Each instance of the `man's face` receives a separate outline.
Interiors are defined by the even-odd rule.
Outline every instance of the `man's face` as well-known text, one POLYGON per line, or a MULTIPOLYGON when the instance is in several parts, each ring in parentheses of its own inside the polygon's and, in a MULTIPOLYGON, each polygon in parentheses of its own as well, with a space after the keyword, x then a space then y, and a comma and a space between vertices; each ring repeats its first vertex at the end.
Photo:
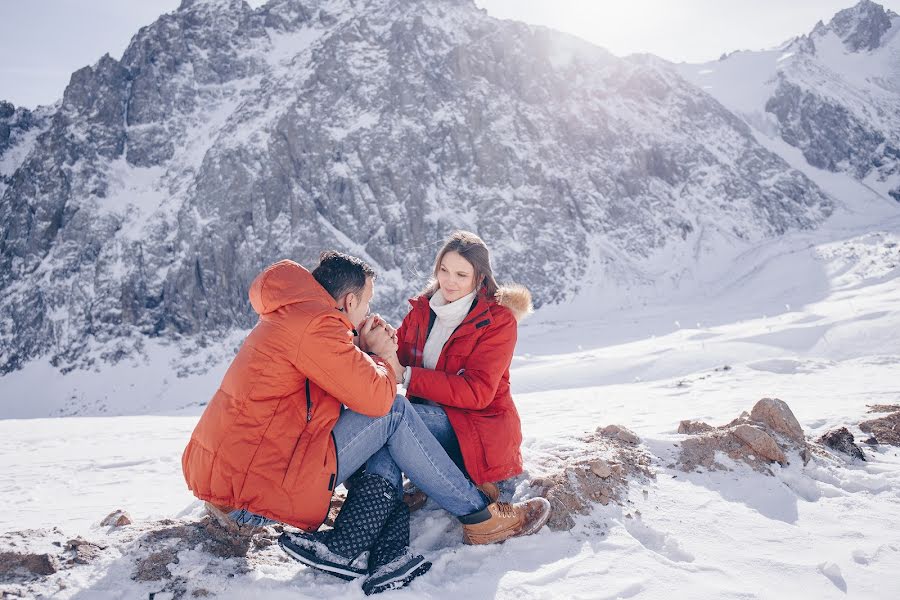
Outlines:
POLYGON ((348 294, 345 298, 345 313, 355 328, 359 329, 365 320, 370 310, 370 303, 374 295, 374 281, 372 277, 367 277, 365 285, 360 296, 353 294, 348 294))

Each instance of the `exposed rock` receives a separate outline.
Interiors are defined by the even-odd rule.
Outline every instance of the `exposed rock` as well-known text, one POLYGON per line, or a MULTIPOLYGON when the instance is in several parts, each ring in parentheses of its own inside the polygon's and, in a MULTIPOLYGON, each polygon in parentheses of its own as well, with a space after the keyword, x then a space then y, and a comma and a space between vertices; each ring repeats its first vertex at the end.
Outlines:
POLYGON ((773 463, 788 464, 787 452, 793 450, 798 452, 804 464, 811 458, 803 431, 787 404, 780 400, 765 398, 756 403, 750 413, 742 412, 740 416, 726 425, 714 427, 705 423, 687 420, 680 422, 679 433, 691 436, 681 442, 677 463, 682 470, 690 472, 700 467, 709 470, 720 470, 728 468, 716 459, 720 453, 735 461, 745 463, 758 472, 772 474, 768 465, 773 463))
POLYGON ((757 402, 752 409, 750 415, 750 419, 764 424, 769 428, 781 434, 801 446, 805 443, 805 437, 801 426, 791 410, 786 403, 779 399, 764 398, 757 402))
POLYGON ((865 461, 865 456, 861 449, 854 443, 854 436, 845 426, 837 429, 829 431, 822 435, 818 440, 822 444, 832 449, 843 453, 855 458, 865 461))
POLYGON ((695 435, 712 431, 716 428, 702 421, 684 420, 680 422, 677 432, 681 434, 695 435))
POLYGON ((131 524, 132 521, 128 513, 120 509, 111 513, 101 521, 101 526, 114 527, 119 527, 131 524))
POLYGON ((551 502, 552 513, 547 526, 554 530, 568 530, 575 526, 575 516, 588 514, 594 505, 623 504, 627 502, 629 483, 636 480, 645 481, 656 477, 650 468, 651 456, 631 442, 619 437, 620 429, 616 429, 611 436, 599 431, 584 439, 586 445, 576 456, 561 460, 559 470, 554 474, 531 481, 532 488, 551 502))
POLYGON ((874 405, 868 405, 868 413, 883 413, 900 412, 900 405, 890 405, 876 404, 874 405))
POLYGON ((172 575, 168 568, 169 564, 178 562, 177 553, 176 549, 167 549, 159 551, 153 552, 146 557, 138 561, 131 579, 138 581, 153 581, 171 578, 172 575))
POLYGON ((867 420, 858 425, 863 432, 871 434, 878 444, 885 444, 895 446, 900 446, 900 410, 877 419, 867 420))
POLYGON ((766 460, 783 464, 787 464, 787 460, 783 452, 773 438, 764 431, 751 425, 741 424, 733 429, 732 434, 746 444, 760 457, 766 460))
POLYGON ((640 438, 635 433, 624 427, 617 425, 610 425, 603 428, 598 428, 598 432, 604 436, 614 438, 630 444, 640 444, 640 438))
POLYGON ((896 13, 886 9, 878 3, 870 0, 864 0, 851 7, 838 12, 827 26, 819 26, 814 30, 814 34, 823 34, 830 30, 843 40, 845 46, 850 52, 870 51, 878 48, 881 44, 883 35, 891 29, 892 23, 891 17, 896 17, 896 13))
POLYGON ((69 564, 87 564, 99 557, 106 546, 87 541, 79 537, 69 540, 65 545, 65 550, 73 555, 68 560, 69 564))
MULTIPOLYGON (((118 572, 123 564, 133 564, 132 579, 141 582, 158 582, 159 597, 175 598, 202 597, 210 595, 209 590, 198 587, 199 583, 179 574, 172 574, 183 551, 196 551, 204 553, 205 559, 222 577, 246 573, 253 569, 255 564, 279 565, 284 558, 279 552, 250 552, 271 546, 281 529, 277 526, 254 529, 252 535, 230 532, 207 515, 198 521, 165 519, 153 522, 140 521, 129 527, 108 529, 103 535, 101 543, 78 537, 70 538, 57 528, 6 532, 0 536, 0 598, 32 598, 52 596, 73 578, 66 571, 91 563, 92 568, 107 568, 118 572), (58 554, 28 552, 33 547, 48 547, 58 547, 58 554), (121 553, 121 559, 102 564, 103 555, 121 553)), ((83 575, 72 575, 80 579, 83 575)))
POLYGON ((612 469, 606 461, 598 460, 590 463, 590 468, 593 473, 599 477, 604 478, 610 477, 612 473, 612 469))
POLYGON ((32 553, 0 552, 0 580, 6 581, 34 579, 56 573, 60 567, 58 559, 54 555, 43 553, 38 554, 32 553))

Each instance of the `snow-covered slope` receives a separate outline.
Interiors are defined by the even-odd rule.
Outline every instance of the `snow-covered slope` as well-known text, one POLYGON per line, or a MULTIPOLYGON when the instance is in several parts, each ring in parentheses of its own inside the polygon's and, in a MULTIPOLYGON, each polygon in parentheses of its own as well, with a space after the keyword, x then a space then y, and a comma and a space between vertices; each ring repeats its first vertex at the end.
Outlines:
POLYGON ((820 22, 811 32, 772 50, 734 52, 716 61, 699 65, 681 64, 678 68, 683 75, 711 94, 764 135, 781 139, 800 150, 811 165, 831 171, 847 173, 886 197, 900 202, 900 25, 900 16, 869 0, 863 0, 855 6, 839 12, 827 25, 820 22))

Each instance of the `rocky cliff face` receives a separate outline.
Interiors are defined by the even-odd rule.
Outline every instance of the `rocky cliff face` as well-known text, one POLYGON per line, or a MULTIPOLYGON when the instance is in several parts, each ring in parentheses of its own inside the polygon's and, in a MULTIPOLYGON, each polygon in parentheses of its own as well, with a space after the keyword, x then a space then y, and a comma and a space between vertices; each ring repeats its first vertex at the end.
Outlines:
POLYGON ((469 1, 275 0, 256 10, 237 0, 185 0, 179 9, 138 32, 120 61, 108 56, 74 74, 62 100, 4 180, 0 210, 0 371, 10 371, 41 355, 65 369, 120 359, 139 350, 147 336, 214 340, 231 328, 251 326, 255 320, 246 298, 248 284, 264 265, 287 256, 311 266, 322 249, 335 247, 367 258, 380 272, 377 309, 398 317, 407 295, 423 285, 439 243, 454 226, 475 230, 491 244, 499 278, 529 285, 540 303, 558 301, 577 290, 598 262, 608 264, 623 256, 636 260, 700 245, 702 231, 745 242, 815 225, 831 212, 831 201, 813 183, 757 143, 745 122, 654 57, 616 58, 598 47, 550 30, 491 18, 469 1))
POLYGON ((900 201, 900 81, 900 16, 869 0, 864 0, 857 5, 839 12, 827 25, 820 22, 809 35, 800 37, 773 51, 734 53, 717 62, 680 68, 683 75, 700 85, 766 135, 776 136, 801 151, 810 165, 833 172, 844 172, 862 181, 885 197, 900 201), (732 91, 739 87, 746 91, 742 98, 732 91))

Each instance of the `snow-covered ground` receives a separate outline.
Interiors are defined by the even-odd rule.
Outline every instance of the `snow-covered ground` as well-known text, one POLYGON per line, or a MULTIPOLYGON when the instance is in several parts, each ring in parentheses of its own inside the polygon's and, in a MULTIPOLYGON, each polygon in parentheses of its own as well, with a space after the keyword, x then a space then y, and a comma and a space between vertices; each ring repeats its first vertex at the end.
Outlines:
MULTIPOLYGON (((598 425, 621 424, 635 431, 654 460, 655 481, 633 484, 628 506, 599 506, 570 532, 544 532, 489 548, 462 546, 459 526, 432 504, 413 518, 413 546, 435 562, 431 571, 397 596, 440 598, 900 598, 900 450, 889 447, 864 448, 869 460, 862 464, 837 455, 773 468, 773 478, 736 465, 733 471, 683 473, 672 466, 681 419, 701 419, 716 425, 726 423, 764 397, 779 397, 790 405, 810 440, 837 426, 848 426, 857 436, 868 405, 900 403, 900 210, 874 198, 839 211, 821 231, 791 234, 724 258, 682 289, 661 299, 644 289, 643 300, 624 310, 602 311, 592 304, 593 289, 565 306, 547 307, 522 325, 511 377, 524 425, 524 455, 529 477, 540 476, 598 425)), ((200 517, 203 510, 184 487, 179 457, 201 410, 227 363, 220 363, 207 374, 180 377, 153 366, 170 364, 172 348, 149 348, 150 365, 126 365, 96 373, 54 374, 51 369, 33 365, 0 381, 7 416, 65 414, 64 407, 95 406, 94 414, 117 410, 132 416, 9 419, 0 421, 0 490, 6 506, 0 514, 0 532, 58 527, 66 538, 80 535, 113 548, 95 562, 63 572, 64 589, 46 588, 61 598, 139 598, 162 588, 159 583, 135 583, 120 532, 109 532, 97 523, 115 508, 127 509, 138 523, 168 517, 200 517)), ((222 598, 304 598, 363 597, 359 583, 348 584, 298 566, 272 547, 259 551, 243 573, 233 560, 214 559, 198 551, 183 552, 169 570, 222 598)), ((209 351, 182 359, 187 372, 219 355, 209 351)), ((239 338, 218 349, 227 355, 239 338)))

